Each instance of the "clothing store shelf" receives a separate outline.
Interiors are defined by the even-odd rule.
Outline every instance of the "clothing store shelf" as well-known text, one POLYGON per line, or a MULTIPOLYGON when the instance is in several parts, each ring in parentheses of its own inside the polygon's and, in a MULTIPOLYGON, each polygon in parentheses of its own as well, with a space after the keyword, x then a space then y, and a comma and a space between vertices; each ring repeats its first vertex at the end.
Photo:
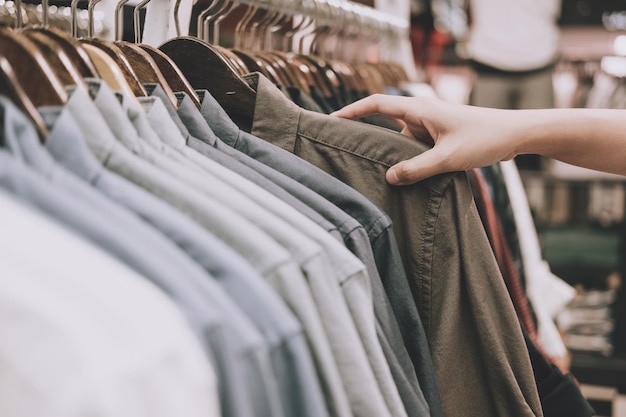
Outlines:
POLYGON ((622 354, 611 357, 605 357, 598 355, 583 353, 572 353, 571 373, 583 384, 608 386, 616 388, 621 395, 626 394, 626 354, 622 354))

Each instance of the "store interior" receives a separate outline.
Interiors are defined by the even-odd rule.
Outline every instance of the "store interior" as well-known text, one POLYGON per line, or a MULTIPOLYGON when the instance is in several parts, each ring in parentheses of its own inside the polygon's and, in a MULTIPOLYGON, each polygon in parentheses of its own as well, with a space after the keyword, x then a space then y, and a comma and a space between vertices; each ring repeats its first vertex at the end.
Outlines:
MULTIPOLYGON (((624 199, 626 186, 623 177, 580 168, 543 158, 517 161, 541 244, 542 255, 554 273, 576 289, 576 296, 556 317, 556 323, 568 349, 571 369, 600 415, 624 415, 623 397, 626 393, 626 302, 623 280, 626 269, 624 199)), ((559 55, 553 73, 555 108, 625 108, 626 103, 619 103, 620 91, 623 87, 626 67, 626 9, 621 1, 591 1, 563 0, 559 20, 559 55)), ((467 61, 466 36, 454 37, 454 29, 441 31, 422 22, 429 22, 432 16, 414 17, 412 28, 414 52, 429 82, 441 97, 453 102, 467 104, 475 75, 467 61)), ((466 19, 460 19, 458 31, 465 32, 466 19)), ((462 8, 456 15, 466 16, 467 9, 462 8)))
MULTIPOLYGON (((354 87, 354 91, 374 93, 436 97, 453 103, 468 104, 477 78, 468 49, 471 15, 465 0, 395 0, 373 1, 305 0, 297 1, 260 0, 230 1, 222 0, 127 2, 47 1, 23 0, 19 2, 0 0, 0 25, 16 26, 16 10, 20 10, 21 26, 46 24, 80 36, 135 42, 156 46, 182 34, 203 39, 219 48, 233 67, 243 61, 239 73, 259 71, 284 86, 296 85, 311 95, 310 85, 329 73, 339 73, 337 85, 354 87), (284 61, 271 59, 269 51, 306 52, 320 61, 289 63, 306 69, 301 76, 284 70, 284 61), (368 72, 369 82, 354 76, 354 68, 347 65, 328 66, 331 61, 354 63, 369 62, 378 69, 368 72)), ((540 258, 558 293, 552 294, 547 284, 527 298, 531 316, 537 329, 541 320, 548 320, 555 332, 537 336, 540 341, 558 337, 565 350, 543 346, 554 357, 555 363, 575 377, 582 392, 599 416, 626 417, 626 177, 576 167, 535 155, 525 155, 515 160, 526 198, 520 204, 528 206, 531 219, 524 227, 533 227, 539 242, 540 258), (557 309, 541 307, 543 301, 557 309), (563 297, 559 303, 549 299, 563 297)), ((626 3, 622 0, 562 0, 557 21, 559 34, 558 53, 550 64, 555 108, 601 108, 626 109, 626 3)), ((222 92, 224 79, 217 77, 202 87, 222 92)), ((347 94, 328 108, 332 111, 360 96, 347 94)), ((503 228, 512 227, 520 235, 520 226, 501 212, 503 228)), ((501 175, 498 170, 482 172, 487 177, 501 175)), ((180 66, 194 88, 196 81, 180 66)), ((491 198, 499 200, 496 189, 491 198)), ((519 204, 511 198, 508 206, 519 204)))

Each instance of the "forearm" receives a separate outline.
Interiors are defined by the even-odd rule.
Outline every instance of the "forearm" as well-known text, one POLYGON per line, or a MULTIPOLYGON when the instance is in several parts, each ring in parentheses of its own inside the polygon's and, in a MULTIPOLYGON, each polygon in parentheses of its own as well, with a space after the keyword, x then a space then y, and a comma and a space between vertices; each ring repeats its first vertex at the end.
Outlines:
POLYGON ((626 110, 580 109, 554 109, 552 110, 527 110, 515 112, 519 115, 514 122, 519 133, 513 140, 516 154, 533 153, 556 159, 568 163, 588 168, 619 174, 626 175, 626 110))

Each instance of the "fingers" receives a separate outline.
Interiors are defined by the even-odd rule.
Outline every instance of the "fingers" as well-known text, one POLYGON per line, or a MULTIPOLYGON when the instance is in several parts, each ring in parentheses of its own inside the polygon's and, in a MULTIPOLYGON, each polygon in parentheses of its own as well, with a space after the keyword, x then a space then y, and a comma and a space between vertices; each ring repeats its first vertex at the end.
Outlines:
POLYGON ((368 116, 374 114, 379 114, 400 119, 405 120, 406 113, 412 106, 410 102, 411 98, 376 94, 360 100, 345 107, 331 114, 331 115, 343 118, 354 119, 368 116))
POLYGON ((445 162, 436 149, 432 149, 423 153, 408 160, 403 161, 391 167, 386 174, 386 179, 389 184, 394 185, 409 185, 438 174, 449 171, 445 167, 445 162))

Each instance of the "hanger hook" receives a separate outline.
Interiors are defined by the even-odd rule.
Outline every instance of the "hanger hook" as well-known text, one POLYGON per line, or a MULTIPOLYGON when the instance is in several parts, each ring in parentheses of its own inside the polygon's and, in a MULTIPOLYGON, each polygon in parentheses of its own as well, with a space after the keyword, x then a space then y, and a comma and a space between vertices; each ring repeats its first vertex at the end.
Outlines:
POLYGON ((290 28, 284 33, 282 49, 286 52, 291 52, 293 49, 293 41, 295 34, 307 28, 312 23, 312 19, 307 14, 305 10, 305 0, 300 0, 298 5, 295 2, 291 3, 295 6, 290 10, 291 18, 286 21, 286 25, 292 23, 292 27, 290 28), (299 22, 295 25, 293 25, 297 19, 295 18, 299 18, 299 22))
POLYGON ((219 39, 219 35, 220 27, 221 22, 233 12, 239 5, 239 3, 233 0, 230 7, 223 13, 218 16, 214 23, 213 32, 214 30, 213 37, 213 44, 220 45, 219 39))
POLYGON ((77 18, 78 12, 78 4, 80 0, 72 0, 71 3, 71 25, 70 32, 73 37, 77 38, 78 36, 78 21, 77 23, 78 16, 77 18))
POLYGON ((214 8, 219 7, 220 1, 222 0, 212 0, 209 4, 198 16, 196 24, 197 24, 197 32, 196 36, 200 39, 205 39, 204 21, 207 16, 212 12, 214 8))
POLYGON ((88 38, 93 38, 95 30, 94 29, 94 11, 95 7, 98 3, 102 1, 103 0, 90 0, 88 3, 88 38))
POLYGON ((15 29, 22 29, 23 27, 22 7, 22 3, 21 0, 16 0, 14 1, 16 14, 15 29))
POLYGON ((241 20, 237 24, 235 28, 235 38, 234 43, 236 48, 241 49, 245 48, 245 38, 248 26, 254 16, 258 10, 260 6, 260 0, 251 0, 245 13, 241 20))
POLYGON ((48 9, 49 5, 49 1, 47 0, 42 0, 42 22, 43 28, 47 28, 48 27, 49 17, 49 11, 48 9))
POLYGON ((261 46, 261 50, 272 49, 272 33, 280 28, 280 25, 277 29, 276 27, 282 19, 286 16, 286 12, 282 10, 284 6, 282 0, 277 0, 281 3, 276 6, 275 10, 275 14, 265 27, 264 30, 264 36, 260 38, 261 46))
POLYGON ((147 5, 151 0, 143 0, 135 6, 133 10, 134 31, 135 39, 135 43, 141 43, 140 24, 141 24, 140 13, 141 9, 147 5))
POLYGON ((203 28, 202 33, 202 39, 206 41, 207 43, 211 43, 211 38, 210 27, 212 22, 217 20, 228 7, 229 5, 228 0, 221 0, 223 1, 216 6, 216 10, 209 13, 205 13, 202 19, 202 24, 203 28))
POLYGON ((299 54, 304 54, 304 46, 305 40, 308 36, 312 35, 315 31, 319 16, 320 12, 319 6, 317 0, 303 0, 303 10, 307 11, 306 7, 307 1, 312 7, 312 11, 310 11, 310 23, 303 28, 300 32, 300 38, 298 42, 298 47, 297 49, 299 54))
POLYGON ((174 11, 173 9, 174 14, 174 18, 176 34, 177 37, 181 37, 182 30, 181 29, 179 17, 179 11, 182 0, 176 0, 174 6, 174 11))
POLYGON ((130 0, 122 0, 117 3, 115 10, 114 26, 115 38, 116 41, 121 41, 123 38, 123 8, 130 0))
POLYGON ((259 46, 257 35, 259 28, 265 28, 265 26, 269 21, 273 20, 276 7, 272 0, 269 1, 269 6, 266 13, 260 20, 256 21, 252 24, 250 35, 250 47, 247 49, 254 50, 255 46, 259 46))

